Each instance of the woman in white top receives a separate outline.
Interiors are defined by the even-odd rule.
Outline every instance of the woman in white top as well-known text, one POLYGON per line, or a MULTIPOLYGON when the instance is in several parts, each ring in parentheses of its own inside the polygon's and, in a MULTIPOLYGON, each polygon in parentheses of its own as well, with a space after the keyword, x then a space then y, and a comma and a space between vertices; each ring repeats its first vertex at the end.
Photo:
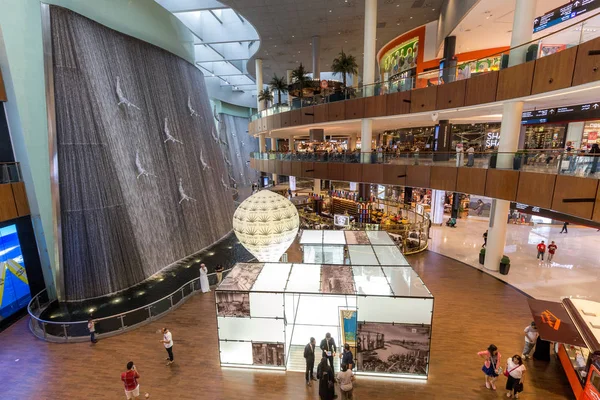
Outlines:
POLYGON ((200 269, 200 284, 201 290, 203 293, 210 292, 210 288, 208 279, 207 274, 207 269, 205 265, 206 264, 201 264, 200 269))
POLYGON ((514 397, 518 399, 518 394, 521 390, 521 385, 519 385, 520 381, 521 381, 526 370, 526 368, 523 364, 522 358, 518 355, 514 355, 513 357, 507 360, 507 366, 505 371, 505 375, 508 374, 508 379, 506 385, 507 394, 506 395, 508 398, 512 397, 514 392, 514 397))

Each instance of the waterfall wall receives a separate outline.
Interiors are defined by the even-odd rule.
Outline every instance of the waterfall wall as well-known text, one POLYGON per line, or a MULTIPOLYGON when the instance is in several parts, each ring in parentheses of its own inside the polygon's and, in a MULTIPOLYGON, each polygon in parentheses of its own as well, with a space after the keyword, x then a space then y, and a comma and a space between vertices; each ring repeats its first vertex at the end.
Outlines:
POLYGON ((251 168, 249 164, 251 152, 258 151, 258 139, 251 136, 247 133, 249 121, 249 118, 234 116, 223 113, 218 113, 218 123, 223 153, 231 165, 227 165, 229 171, 230 177, 235 180, 231 183, 236 183, 238 187, 248 186, 257 181, 260 174, 255 170, 251 168))

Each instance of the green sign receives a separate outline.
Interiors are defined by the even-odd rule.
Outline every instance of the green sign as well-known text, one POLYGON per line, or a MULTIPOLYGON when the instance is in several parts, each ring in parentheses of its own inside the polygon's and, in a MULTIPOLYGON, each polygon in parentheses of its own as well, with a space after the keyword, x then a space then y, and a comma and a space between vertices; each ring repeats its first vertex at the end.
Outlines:
POLYGON ((403 43, 388 51, 381 60, 380 67, 381 76, 385 79, 389 79, 396 75, 414 68, 416 69, 418 52, 418 36, 403 43))

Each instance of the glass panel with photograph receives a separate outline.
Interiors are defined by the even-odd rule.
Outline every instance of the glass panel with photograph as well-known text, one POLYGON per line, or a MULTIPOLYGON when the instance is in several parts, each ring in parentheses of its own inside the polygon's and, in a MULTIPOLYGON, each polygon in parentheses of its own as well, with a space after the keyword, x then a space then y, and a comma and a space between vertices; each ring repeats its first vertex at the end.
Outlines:
POLYGON ((284 343, 258 342, 252 342, 252 349, 253 365, 260 366, 268 366, 285 368, 285 362, 284 343))
POLYGON ((346 240, 347 244, 351 244, 366 245, 370 244, 369 238, 368 237, 365 231, 344 231, 344 233, 346 240))
POLYGON ((314 245, 305 244, 303 247, 303 262, 310 264, 323 264, 323 248, 322 244, 314 245))
POLYGON ((264 264, 260 263, 238 263, 229 273, 219 286, 217 291, 249 291, 251 290, 261 271, 264 264))
POLYGON ((241 318, 250 317, 250 301, 249 292, 218 291, 215 291, 215 298, 217 310, 217 316, 222 317, 236 317, 241 318))
POLYGON ((321 268, 321 292, 329 294, 355 294, 354 279, 353 280, 352 268, 349 266, 323 265, 321 268))
POLYGON ((393 245, 391 246, 373 246, 373 249, 381 265, 410 265, 406 259, 397 246, 393 245))
POLYGON ((382 267, 395 296, 424 297, 433 297, 416 272, 410 267, 382 267))
POLYGON ((352 265, 379 265, 377 258, 373 250, 372 246, 368 245, 347 245, 350 259, 352 265))
POLYGON ((278 292, 284 292, 291 268, 292 264, 287 264, 282 263, 278 264, 265 264, 262 269, 251 290, 253 291, 278 292))
POLYGON ((388 232, 382 231, 367 231, 366 233, 372 245, 394 245, 393 241, 387 233, 388 232))
POLYGON ((346 240, 345 238, 344 231, 339 231, 325 230, 327 231, 323 231, 323 244, 342 244, 342 245, 346 244, 346 240))
POLYGON ((324 245, 322 251, 323 249, 323 259, 322 264, 335 264, 340 265, 344 264, 344 245, 324 245))
POLYGON ((252 350, 252 342, 243 342, 219 341, 220 353, 220 359, 222 364, 241 364, 250 365, 253 363, 252 350))
POLYGON ((286 292, 315 293, 320 293, 320 274, 321 265, 303 264, 294 264, 292 268, 286 288, 286 292))
POLYGON ((300 244, 322 244, 323 242, 323 231, 319 230, 304 230, 301 237, 300 242, 300 244))
POLYGON ((381 267, 361 266, 352 266, 356 290, 357 294, 375 295, 383 296, 394 295, 389 284, 381 267))
POLYGON ((371 321, 395 323, 418 324, 425 324, 430 325, 432 320, 433 304, 433 298, 413 298, 391 297, 369 296, 358 296, 357 300, 358 316, 358 321, 371 321))
POLYGON ((284 324, 283 319, 255 318, 229 318, 217 317, 219 340, 235 340, 252 341, 275 342, 284 342, 284 324))

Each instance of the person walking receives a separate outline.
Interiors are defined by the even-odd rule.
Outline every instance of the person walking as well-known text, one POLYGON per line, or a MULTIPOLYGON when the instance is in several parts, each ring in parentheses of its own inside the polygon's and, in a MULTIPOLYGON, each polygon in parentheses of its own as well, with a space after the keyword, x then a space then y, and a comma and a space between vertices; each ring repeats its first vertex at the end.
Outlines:
POLYGON ((489 389, 496 390, 495 382, 498 376, 501 371, 500 363, 501 355, 497 348, 498 347, 491 343, 487 350, 482 351, 477 353, 481 358, 484 358, 484 365, 482 366, 482 370, 485 376, 485 386, 489 389))
POLYGON ((355 378, 351 369, 348 365, 342 363, 341 368, 341 372, 338 372, 337 376, 337 380, 340 386, 341 398, 343 400, 353 400, 353 382, 355 378))
POLYGON ((321 400, 331 400, 337 397, 335 394, 335 380, 333 370, 333 368, 328 365, 328 361, 327 357, 323 357, 317 369, 317 377, 319 381, 319 395, 321 400))
POLYGON ((568 232, 567 225, 569 225, 569 223, 564 221, 563 226, 560 232, 558 233, 563 233, 563 231, 567 234, 568 232))
POLYGON ((223 277, 223 273, 224 269, 222 265, 220 263, 216 268, 215 270, 217 278, 217 284, 218 286, 221 282, 223 277))
POLYGON ((203 293, 210 292, 210 287, 208 279, 208 272, 207 268, 203 262, 200 267, 200 284, 201 290, 203 293))
POLYGON ((507 392, 506 396, 510 398, 514 396, 514 398, 518 399, 519 395, 518 393, 522 391, 522 384, 520 383, 526 370, 526 368, 523 364, 522 358, 518 355, 514 355, 513 357, 507 360, 507 365, 505 374, 507 378, 506 388, 507 392))
POLYGON ((352 370, 354 366, 353 355, 350 349, 350 345, 346 343, 343 347, 341 358, 341 364, 345 364, 350 370, 352 370))
POLYGON ((467 160, 467 167, 473 167, 474 165, 474 154, 475 150, 473 146, 471 145, 470 145, 466 152, 467 154, 468 159, 467 160))
POLYGON ((165 359, 169 361, 165 364, 168 366, 172 364, 174 362, 173 349, 173 344, 172 333, 165 327, 162 332, 163 332, 163 340, 158 341, 162 343, 163 343, 164 346, 169 356, 165 359))
POLYGON ((487 243, 488 234, 488 230, 486 230, 483 235, 484 242, 482 246, 483 247, 481 248, 486 247, 487 243))
POLYGON ((522 358, 524 359, 528 359, 530 354, 533 350, 535 346, 538 336, 539 338, 539 333, 536 325, 534 321, 532 321, 531 324, 524 329, 525 344, 523 349, 522 358))
POLYGON ((329 361, 332 371, 334 367, 333 358, 336 352, 336 345, 334 340, 329 332, 328 332, 322 340, 320 344, 320 348, 322 349, 322 357, 326 357, 329 361))
POLYGON ((537 246, 537 259, 539 259, 541 257, 542 262, 544 259, 544 255, 546 250, 546 246, 544 241, 541 241, 537 246))
POLYGON ((306 366, 305 377, 307 386, 312 386, 312 380, 318 380, 314 376, 313 369, 314 371, 315 353, 316 341, 314 337, 311 337, 309 343, 305 346, 304 353, 304 357, 306 362, 306 366))
POLYGON ((89 318, 87 327, 88 329, 89 330, 91 343, 97 343, 97 339, 95 337, 95 321, 91 318, 89 318))
POLYGON ((557 249, 557 246, 554 241, 553 242, 552 240, 550 245, 548 245, 548 262, 551 262, 555 253, 557 249))
POLYGON ((126 372, 121 373, 121 379, 124 384, 126 399, 139 399, 139 386, 138 379, 140 379, 140 375, 137 371, 133 361, 129 361, 126 366, 127 370, 126 372))

